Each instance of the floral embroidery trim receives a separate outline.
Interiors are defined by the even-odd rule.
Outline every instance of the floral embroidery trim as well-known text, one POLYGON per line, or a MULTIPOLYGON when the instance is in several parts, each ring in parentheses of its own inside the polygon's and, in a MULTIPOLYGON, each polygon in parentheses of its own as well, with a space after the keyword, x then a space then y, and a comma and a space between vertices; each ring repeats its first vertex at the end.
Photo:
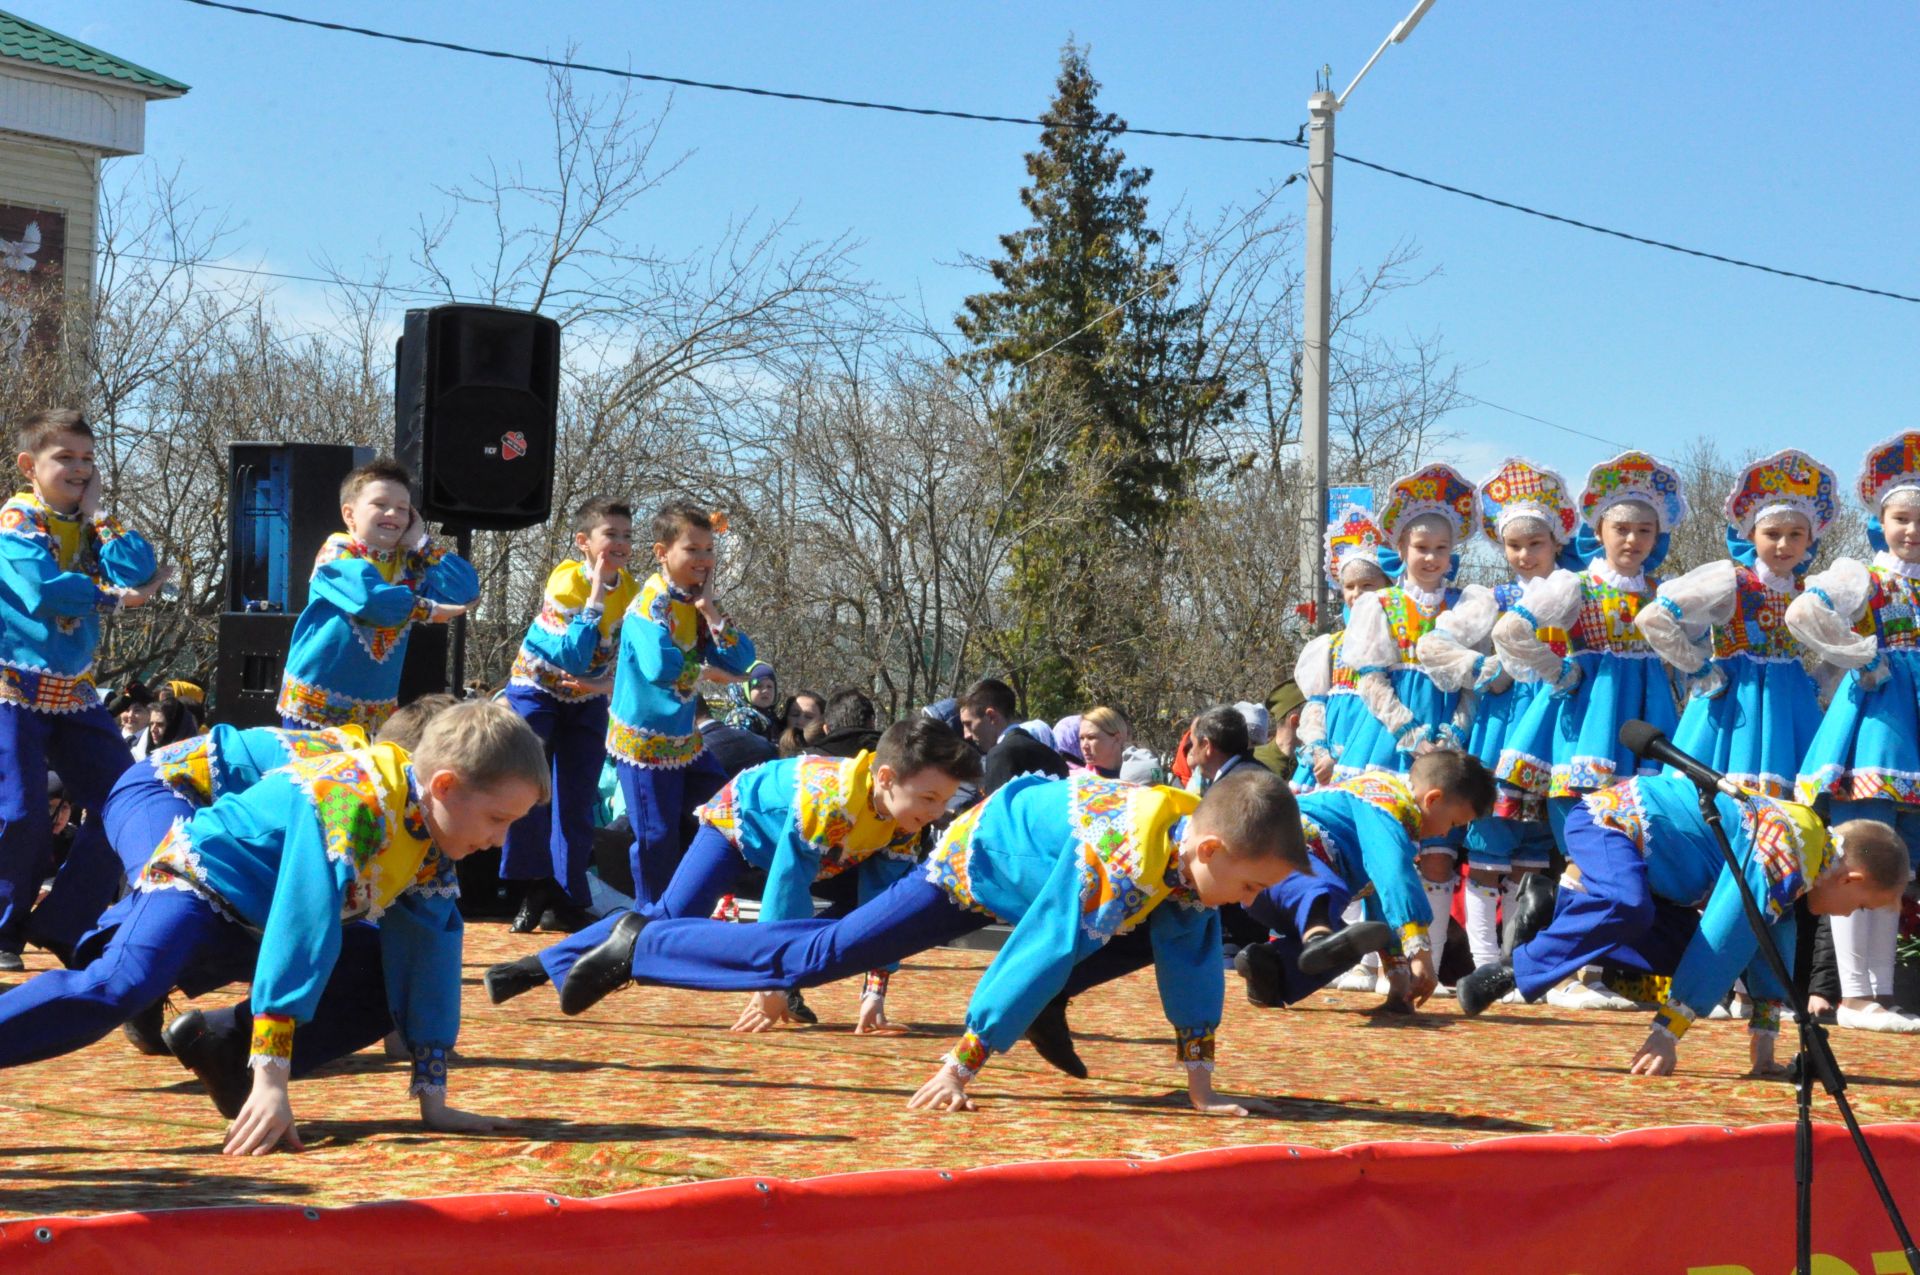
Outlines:
POLYGON ((606 745, 608 753, 617 761, 645 768, 678 769, 690 765, 704 750, 704 744, 698 730, 686 735, 667 734, 629 723, 615 716, 610 719, 606 745))
POLYGON ((1175 1046, 1176 1058, 1190 1070, 1213 1071, 1216 1048, 1216 1034, 1214 1025, 1175 1027, 1175 1046))
POLYGON ((448 1068, 448 1053, 445 1048, 416 1045, 411 1048, 411 1076, 408 1093, 411 1097, 429 1094, 444 1096, 446 1092, 448 1068))
POLYGON ((249 1067, 254 1068, 271 1066, 284 1070, 290 1070, 295 1027, 293 1019, 284 1015, 260 1013, 254 1015, 251 1036, 249 1067))
POLYGON ((1666 1031, 1676 1041, 1686 1034, 1697 1017, 1696 1011, 1678 1002, 1670 1001, 1656 1013, 1653 1025, 1656 1030, 1666 1031))
POLYGON ((942 1062, 956 1071, 963 1082, 972 1080, 986 1064, 992 1051, 975 1032, 968 1029, 945 1057, 942 1062))
POLYGON ((92 664, 76 675, 58 674, 46 669, 0 661, 0 703, 12 704, 40 713, 62 715, 84 711, 97 706, 101 703, 92 675, 92 664))
POLYGON ((868 972, 864 977, 861 995, 862 999, 870 998, 884 999, 889 987, 891 972, 883 969, 868 972))

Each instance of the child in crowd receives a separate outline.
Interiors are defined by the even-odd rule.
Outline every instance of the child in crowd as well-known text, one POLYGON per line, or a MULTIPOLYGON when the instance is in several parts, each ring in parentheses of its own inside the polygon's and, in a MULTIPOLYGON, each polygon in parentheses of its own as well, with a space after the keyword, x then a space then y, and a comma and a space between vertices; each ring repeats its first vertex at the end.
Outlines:
MULTIPOLYGON (((1564 827, 1570 869, 1550 920, 1535 935, 1518 934, 1511 963, 1480 966, 1458 985, 1462 1011, 1475 1016, 1512 988, 1533 1002, 1584 966, 1601 960, 1673 979, 1670 995, 1628 1068, 1633 1074, 1664 1075, 1674 1071, 1679 1040, 1696 1019, 1718 1004, 1741 975, 1756 1000, 1750 1024, 1750 1058, 1755 1075, 1779 1074, 1774 1058, 1780 1004, 1787 996, 1759 952, 1739 891, 1699 805, 1699 789, 1684 776, 1642 775, 1590 794, 1569 815, 1564 827)), ((1767 797, 1716 795, 1713 799, 1747 881, 1791 969, 1795 944, 1794 904, 1803 897, 1815 915, 1842 916, 1896 902, 1910 877, 1905 847, 1890 827, 1860 818, 1828 830, 1811 808, 1767 797)))
MULTIPOLYGON (((1688 513, 1678 473, 1643 452, 1628 452, 1593 468, 1581 497, 1582 528, 1576 552, 1591 563, 1582 573, 1563 569, 1530 584, 1494 625, 1494 640, 1503 671, 1517 679, 1545 684, 1513 728, 1522 741, 1549 739, 1547 812, 1556 842, 1564 853, 1563 824, 1581 796, 1656 767, 1643 765, 1617 738, 1622 723, 1639 718, 1670 734, 1678 723, 1669 671, 1633 621, 1651 603, 1660 582, 1652 573, 1666 556, 1672 532, 1688 513), (1546 637, 1556 631, 1567 633, 1567 655, 1557 654, 1546 637)), ((1569 1009, 1632 1009, 1633 1003, 1602 988, 1596 980, 1575 979, 1549 996, 1550 1004, 1569 1009)), ((1517 746, 1506 748, 1495 777, 1521 788, 1538 763, 1517 746)))
POLYGON ((1414 864, 1418 845, 1441 838, 1485 815, 1495 802, 1492 776, 1475 757, 1451 750, 1435 750, 1416 756, 1406 776, 1372 771, 1301 796, 1298 801, 1306 844, 1313 857, 1309 870, 1284 878, 1247 906, 1248 913, 1275 934, 1271 941, 1244 948, 1235 958, 1252 1003, 1265 1007, 1289 1006, 1318 990, 1369 952, 1391 947, 1388 1012, 1408 1013, 1428 998, 1438 985, 1438 956, 1429 939, 1433 910, 1414 864), (1344 927, 1340 911, 1354 898, 1364 899, 1366 921, 1344 927))
MULTIPOLYGON (((1464 748, 1475 699, 1472 691, 1443 690, 1417 661, 1417 644, 1461 595, 1449 582, 1457 567, 1456 546, 1474 513, 1475 487, 1449 466, 1434 463, 1391 485, 1379 525, 1400 559, 1399 582, 1355 601, 1338 659, 1354 676, 1357 691, 1367 710, 1343 744, 1341 767, 1404 773, 1416 754, 1436 748, 1464 748)), ((1457 880, 1458 837, 1451 836, 1422 844, 1417 862, 1433 912, 1432 941, 1436 952, 1444 952, 1457 880)))
MULTIPOLYGON (((1522 889, 1550 889, 1546 882, 1526 880, 1549 866, 1553 843, 1545 812, 1552 720, 1526 711, 1545 688, 1541 681, 1515 682, 1488 653, 1497 616, 1518 605, 1526 586, 1549 575, 1574 536, 1580 518, 1561 475, 1520 458, 1508 458, 1479 486, 1479 525, 1486 536, 1500 546, 1514 579, 1491 589, 1469 586, 1458 605, 1442 616, 1417 646, 1421 662, 1439 687, 1477 692, 1478 698, 1466 749, 1501 778, 1491 813, 1470 825, 1464 837, 1469 869, 1462 908, 1466 936, 1475 966, 1495 962, 1500 955, 1499 908, 1514 909, 1522 889)), ((1536 630, 1536 637, 1557 653, 1566 653, 1566 634, 1559 629, 1536 630)))
MULTIPOLYGON (((1799 768, 1797 796, 1803 802, 1827 801, 1832 820, 1871 819, 1894 828, 1920 863, 1920 431, 1908 431, 1868 452, 1857 490, 1870 516, 1868 537, 1877 551, 1870 564, 1844 559, 1806 581, 1805 591, 1788 606, 1785 619, 1790 632, 1817 656, 1847 673, 1835 691, 1799 768)), ((1920 1032, 1920 1021, 1885 1004, 1892 994, 1899 909, 1889 906, 1829 917, 1841 999, 1835 1015, 1841 1026, 1870 1030, 1920 1032)))
MULTIPOLYGON (((58 877, 53 892, 36 913, 33 905, 52 840, 47 780, 50 768, 63 779, 68 801, 96 811, 133 759, 126 740, 102 705, 92 677, 102 614, 147 604, 171 576, 171 568, 158 566, 150 546, 103 508, 102 480, 90 427, 79 411, 50 408, 28 415, 16 428, 17 468, 28 489, 0 505, 0 777, 0 971, 22 971, 24 942, 30 937, 66 958, 72 943, 114 896, 95 897, 58 877)), ((78 832, 61 877, 111 860, 95 819, 78 832)))
MULTIPOLYGON (((643 911, 648 918, 707 918, 750 867, 767 872, 759 916, 761 924, 814 917, 812 885, 850 870, 858 872, 858 900, 869 902, 913 868, 920 830, 943 815, 961 783, 979 780, 979 755, 960 737, 933 719, 921 717, 889 726, 874 750, 848 759, 813 756, 767 762, 737 776, 694 813, 700 825, 668 887, 643 911)), ((485 977, 490 998, 498 1004, 549 979, 563 987, 575 960, 604 941, 626 913, 620 911, 541 953, 492 967, 485 977)), ((856 1031, 867 1032, 885 1025, 886 971, 868 972, 856 1031)), ((735 1028, 760 1031, 788 1017, 786 999, 777 994, 752 1000, 735 1028)))
POLYGON ((250 977, 252 1089, 227 1137, 228 1154, 264 1154, 282 1141, 299 1147, 286 1092, 298 1026, 313 1019, 341 948, 343 920, 376 919, 392 1014, 413 1049, 413 1086, 429 1126, 446 1129, 487 1129, 492 1123, 445 1106, 446 1058, 458 1029, 462 933, 451 862, 501 841, 509 824, 547 796, 547 765, 538 740, 505 706, 476 701, 448 708, 429 724, 413 758, 393 744, 299 761, 199 811, 168 833, 141 874, 132 901, 110 931, 88 936, 82 946, 100 951, 83 969, 50 971, 0 996, 0 1067, 55 1057, 89 1044, 178 984, 198 992, 250 977))
POLYGON ((548 577, 542 608, 527 631, 511 671, 505 699, 545 743, 551 758, 551 807, 533 812, 508 834, 501 860, 500 877, 526 889, 510 930, 526 933, 550 921, 548 928, 576 931, 588 922, 588 866, 591 859, 598 776, 605 762, 611 687, 622 622, 639 589, 625 567, 632 550, 632 509, 616 501, 594 498, 575 511, 573 542, 579 557, 559 564, 548 577))
POLYGON ((1299 653, 1293 678, 1306 701, 1299 724, 1297 768, 1292 781, 1299 792, 1358 773, 1356 768, 1340 765, 1345 743, 1367 712, 1351 669, 1340 660, 1346 625, 1351 621, 1352 608, 1361 596, 1389 587, 1389 571, 1398 571, 1398 561, 1370 512, 1350 503, 1342 508, 1325 531, 1327 576, 1341 596, 1342 630, 1313 637, 1299 653))
POLYGON ((624 918, 602 946, 577 961, 562 990, 563 1010, 578 1012, 630 981, 713 990, 757 990, 816 985, 896 961, 1000 920, 1014 929, 975 991, 962 1041, 910 1105, 971 1110, 965 1088, 991 1052, 1007 1050, 1067 983, 1074 966, 1119 933, 1148 924, 1164 1006, 1175 1028, 1177 1057, 1187 1066, 1190 1100, 1202 1112, 1243 1114, 1248 1107, 1217 1097, 1211 1086, 1213 1038, 1223 1005, 1219 904, 1248 900, 1306 862, 1295 804, 1283 780, 1250 766, 1215 785, 1205 797, 1080 773, 1062 782, 1034 775, 1016 777, 950 825, 926 865, 839 921, 801 920, 742 927, 712 921, 624 918))
POLYGON ((681 814, 711 798, 726 781, 725 772, 705 749, 695 724, 693 703, 704 666, 742 677, 756 662, 753 644, 721 611, 714 596, 715 519, 705 511, 682 500, 664 505, 653 518, 653 553, 657 568, 629 606, 621 632, 606 747, 618 775, 634 837, 629 857, 637 904, 644 907, 661 897, 680 858, 681 814))
POLYGON ((306 605, 295 625, 277 706, 288 729, 317 729, 348 724, 374 731, 395 709, 409 631, 415 622, 446 623, 462 615, 478 599, 478 578, 472 567, 443 543, 432 542, 412 502, 409 471, 392 460, 378 459, 350 472, 340 486, 341 514, 347 530, 330 535, 317 556, 306 605))

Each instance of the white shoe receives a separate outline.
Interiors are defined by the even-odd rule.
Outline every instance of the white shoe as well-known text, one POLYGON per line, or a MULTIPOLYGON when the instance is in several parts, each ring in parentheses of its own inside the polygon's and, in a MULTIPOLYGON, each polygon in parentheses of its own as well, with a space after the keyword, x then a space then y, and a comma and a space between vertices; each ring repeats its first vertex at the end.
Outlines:
POLYGON ((1454 987, 1450 985, 1441 984, 1437 984, 1432 994, 1434 997, 1447 998, 1454 998, 1456 994, 1454 987))
POLYGON ((1330 984, 1331 988, 1338 991, 1367 993, 1375 991, 1376 979, 1373 973, 1360 966, 1355 966, 1341 975, 1330 984))
POLYGON ((1615 1011, 1637 1012, 1643 1008, 1640 1004, 1621 995, 1603 984, 1591 984, 1590 989, 1600 1000, 1599 1008, 1615 1011))
POLYGON ((1573 981, 1556 987, 1548 992, 1545 999, 1548 1004, 1559 1008, 1573 1010, 1598 1010, 1608 1008, 1606 1001, 1592 986, 1578 981, 1573 981))
POLYGON ((1752 1016, 1752 1002, 1744 997, 1736 996, 1732 1001, 1730 1017, 1736 1020, 1750 1020, 1752 1016))
POLYGON ((1716 1004, 1707 1017, 1711 1020, 1726 1020, 1733 1017, 1725 1004, 1716 1004))
POLYGON ((1501 997, 1497 1003, 1511 1005, 1522 1005, 1526 1003, 1525 997, 1516 987, 1501 997))
POLYGON ((1836 1010, 1836 1021, 1838 1026, 1862 1030, 1906 1034, 1920 1034, 1920 1019, 1889 1008, 1879 1003, 1858 1009, 1842 1005, 1836 1010))

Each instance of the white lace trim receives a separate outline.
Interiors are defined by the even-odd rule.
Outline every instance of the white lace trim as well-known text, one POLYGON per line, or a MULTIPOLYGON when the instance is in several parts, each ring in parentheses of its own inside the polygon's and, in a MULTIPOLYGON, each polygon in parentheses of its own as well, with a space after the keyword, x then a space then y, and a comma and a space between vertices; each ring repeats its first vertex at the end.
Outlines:
POLYGON ((1631 576, 1623 575, 1614 570, 1603 556, 1590 565, 1589 574, 1594 580, 1625 592, 1634 593, 1643 593, 1647 591, 1645 572, 1631 576))
POLYGON ((1783 577, 1775 574, 1764 562, 1756 560, 1754 568, 1755 573, 1760 580, 1770 591, 1780 594, 1792 594, 1797 592, 1797 582, 1791 575, 1783 577))
POLYGON ((1920 579, 1920 562, 1907 562, 1890 551, 1880 551, 1875 554, 1874 566, 1907 579, 1920 579))
POLYGON ((1446 594, 1446 586, 1443 582, 1439 588, 1431 592, 1424 591, 1408 576, 1403 576, 1400 586, 1403 592, 1424 610, 1430 610, 1438 606, 1444 601, 1446 594))

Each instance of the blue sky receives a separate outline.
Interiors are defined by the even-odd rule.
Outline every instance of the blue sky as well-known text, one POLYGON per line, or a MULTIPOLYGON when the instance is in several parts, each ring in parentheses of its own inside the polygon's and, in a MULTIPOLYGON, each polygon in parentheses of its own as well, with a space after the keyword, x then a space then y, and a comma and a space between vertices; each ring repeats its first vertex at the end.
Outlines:
MULTIPOLYGON (((1410 41, 1389 49, 1339 117, 1340 149, 1402 169, 1593 222, 1792 269, 1920 295, 1920 166, 1913 162, 1920 109, 1920 11, 1892 3, 1504 3, 1439 0, 1410 41)), ((1601 238, 1343 165, 1336 176, 1336 268, 1357 270, 1406 240, 1441 274, 1377 316, 1385 334, 1441 333, 1475 397, 1658 452, 1703 432, 1736 450, 1805 445, 1850 480, 1867 445, 1920 421, 1920 306, 1789 281, 1601 238)), ((1106 107, 1141 126, 1292 135, 1323 62, 1342 87, 1411 2, 1259 3, 667 4, 612 0, 259 0, 262 7, 497 48, 555 54, 668 74, 879 100, 1027 115, 1044 108, 1064 39, 1088 42, 1106 107)), ((541 70, 227 14, 165 0, 4 0, 14 11, 193 84, 191 94, 149 109, 148 152, 236 225, 230 256, 293 273, 405 253, 412 224, 487 160, 539 162, 545 145, 541 70)), ((679 91, 661 145, 691 158, 648 203, 636 231, 671 252, 708 242, 731 213, 795 211, 802 235, 854 234, 861 268, 884 290, 947 315, 981 277, 954 264, 1022 221, 1016 195, 1032 130, 679 91)), ((1129 137, 1129 158, 1154 168, 1153 201, 1211 211, 1305 165, 1293 150, 1129 137)), ((1451 419, 1466 435, 1457 457, 1476 473, 1510 450, 1580 473, 1609 448, 1473 404, 1451 419)))

